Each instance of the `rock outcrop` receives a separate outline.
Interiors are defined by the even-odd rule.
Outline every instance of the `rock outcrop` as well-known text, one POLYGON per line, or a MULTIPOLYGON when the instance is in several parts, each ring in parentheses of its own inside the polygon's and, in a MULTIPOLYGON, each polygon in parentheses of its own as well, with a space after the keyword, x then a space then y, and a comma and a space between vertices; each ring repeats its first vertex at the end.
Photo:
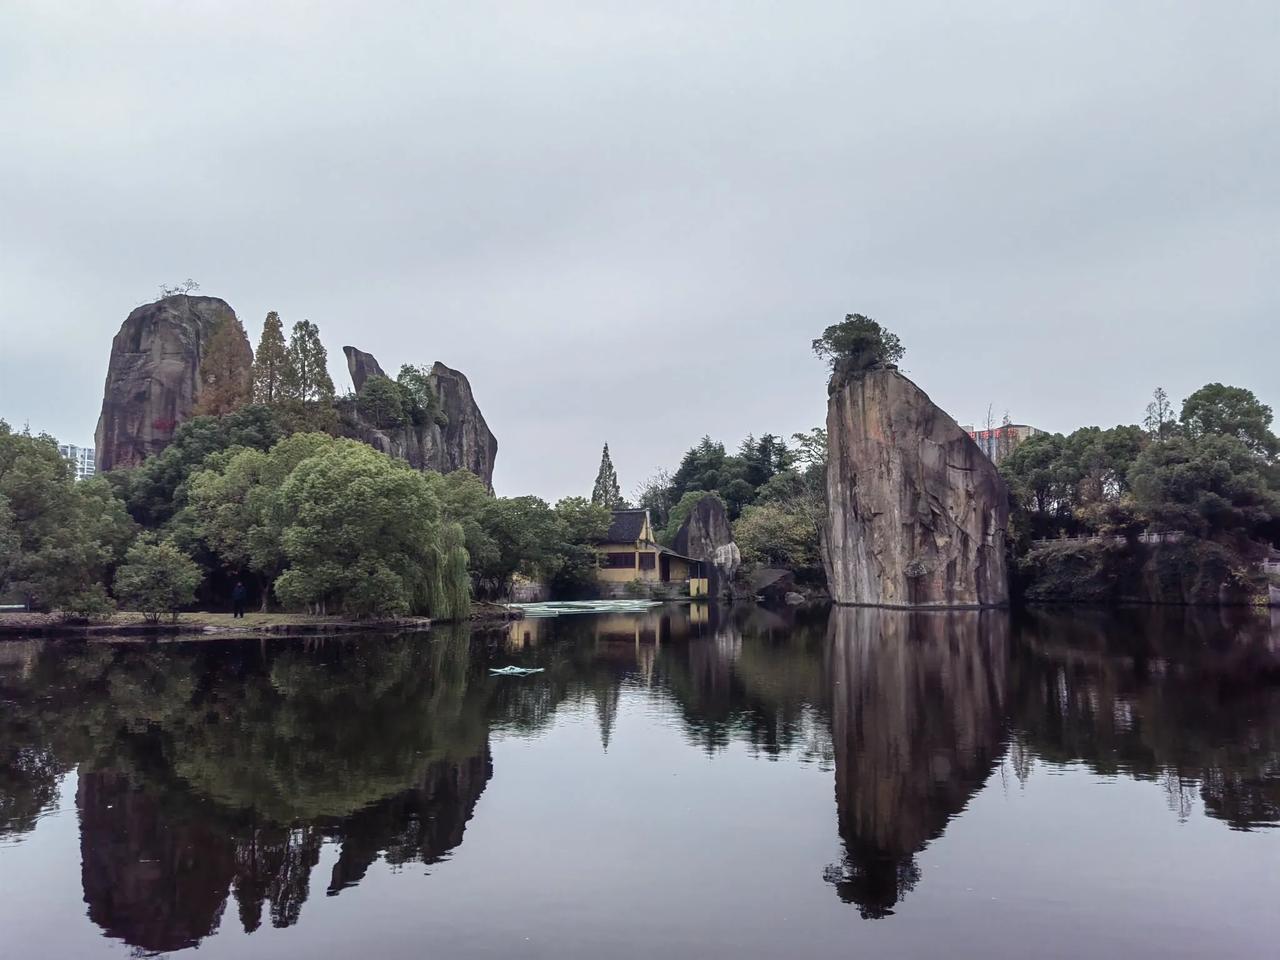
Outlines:
MULTIPOLYGON (((447 421, 443 424, 432 423, 380 429, 361 415, 358 403, 350 410, 348 424, 354 436, 388 455, 405 460, 417 469, 444 472, 466 469, 483 479, 490 491, 497 450, 497 440, 489 429, 475 400, 468 380, 461 372, 436 361, 427 378, 447 421)), ((350 346, 343 346, 352 380, 358 391, 370 375, 385 375, 374 356, 350 346)))
POLYGON ((373 376, 387 376, 373 355, 360 350, 352 346, 344 346, 343 350, 355 391, 359 393, 368 379, 373 376))
POLYGON ((1008 492, 994 465, 966 433, 916 385, 892 367, 879 367, 832 381, 828 412, 827 523, 824 550, 831 596, 837 603, 894 606, 981 606, 1005 604, 1008 599, 1005 541, 1008 515, 1008 492))
MULTIPOLYGON (((190 416, 200 396, 199 368, 203 350, 220 322, 236 316, 227 302, 215 297, 175 295, 138 307, 129 314, 112 343, 101 413, 96 432, 96 458, 99 471, 132 466, 167 447, 177 426, 190 416)), ((246 339, 243 347, 251 358, 253 352, 246 339)))
POLYGON ((741 563, 740 551, 733 538, 732 528, 724 507, 718 497, 708 494, 697 502, 677 532, 671 547, 678 553, 704 562, 707 569, 710 596, 719 596, 730 591, 734 576, 741 563))

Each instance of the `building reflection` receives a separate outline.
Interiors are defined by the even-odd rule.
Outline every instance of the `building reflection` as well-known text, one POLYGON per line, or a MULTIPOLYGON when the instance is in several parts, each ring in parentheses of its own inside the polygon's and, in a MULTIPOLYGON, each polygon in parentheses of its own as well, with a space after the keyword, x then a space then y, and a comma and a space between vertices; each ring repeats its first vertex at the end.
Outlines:
POLYGON ((653 697, 695 747, 712 755, 740 743, 761 757, 794 756, 833 772, 839 855, 823 874, 838 896, 868 918, 887 917, 922 879, 919 855, 963 810, 1007 754, 1018 777, 1040 764, 1083 763, 1098 771, 1160 781, 1178 815, 1188 816, 1197 800, 1206 814, 1242 831, 1280 821, 1280 686, 1258 683, 1277 648, 1263 618, 1201 617, 1166 611, 1137 614, 949 612, 767 610, 700 605, 656 608, 638 616, 572 616, 507 624, 495 633, 435 630, 431 638, 377 637, 308 642, 90 646, 74 653, 44 644, 0 647, 0 837, 28 832, 56 800, 61 777, 76 771, 84 899, 91 919, 107 934, 143 951, 169 951, 197 945, 222 925, 291 927, 317 890, 334 897, 364 880, 375 863, 437 865, 458 849, 494 769, 489 740, 494 733, 536 734, 566 705, 590 708, 607 752, 625 696, 653 697), (491 682, 487 668, 495 662, 541 666, 545 672, 513 682, 491 682), (326 844, 335 848, 329 876, 315 877, 326 844))

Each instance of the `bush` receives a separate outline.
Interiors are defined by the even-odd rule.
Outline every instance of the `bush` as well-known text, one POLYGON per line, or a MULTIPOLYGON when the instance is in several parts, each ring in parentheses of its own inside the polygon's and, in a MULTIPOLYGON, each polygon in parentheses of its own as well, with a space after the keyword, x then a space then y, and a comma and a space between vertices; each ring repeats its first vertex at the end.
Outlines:
POLYGON ((115 580, 115 593, 123 603, 140 611, 148 622, 156 623, 166 611, 176 623, 179 607, 193 603, 195 591, 201 580, 201 570, 188 556, 170 542, 158 543, 138 541, 126 553, 126 561, 117 572, 115 580))
POLYGON ((116 609, 115 603, 108 595, 103 584, 95 584, 74 594, 62 605, 61 614, 64 621, 73 622, 83 622, 108 618, 116 609))

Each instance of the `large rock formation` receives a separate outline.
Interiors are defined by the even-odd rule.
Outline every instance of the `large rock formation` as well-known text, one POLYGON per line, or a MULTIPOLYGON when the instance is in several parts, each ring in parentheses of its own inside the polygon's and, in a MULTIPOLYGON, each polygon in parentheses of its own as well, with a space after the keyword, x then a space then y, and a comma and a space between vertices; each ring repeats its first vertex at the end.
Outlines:
POLYGON ((1008 506, 1007 490, 994 465, 965 432, 918 387, 892 367, 880 367, 832 380, 828 412, 827 516, 825 551, 830 592, 837 603, 894 606, 979 606, 1004 604, 1008 599, 1005 547, 1008 506))
POLYGON ((707 568, 710 596, 718 596, 729 591, 735 574, 741 563, 740 551, 733 538, 732 528, 724 507, 718 497, 709 493, 697 502, 675 536, 672 546, 677 553, 704 561, 707 568))
POLYGON ((342 347, 347 360, 348 368, 355 391, 359 393, 368 379, 373 376, 387 376, 373 355, 349 345, 342 347))
MULTIPOLYGON (((489 429, 475 400, 468 379, 460 372, 436 361, 427 379, 439 402, 446 421, 443 425, 432 423, 394 428, 379 428, 361 415, 358 402, 350 411, 349 425, 356 437, 387 454, 405 460, 418 469, 445 472, 466 469, 483 479, 491 491, 498 442, 489 429)), ((369 376, 385 374, 374 356, 351 346, 344 346, 349 371, 357 393, 369 376)))
MULTIPOLYGON (((217 325, 236 314, 226 302, 215 297, 175 295, 138 307, 129 314, 112 343, 101 413, 96 432, 96 458, 99 471, 132 466, 167 447, 178 424, 189 417, 200 396, 199 368, 203 350, 217 325)), ((253 350, 245 339, 244 350, 251 359, 253 350)))

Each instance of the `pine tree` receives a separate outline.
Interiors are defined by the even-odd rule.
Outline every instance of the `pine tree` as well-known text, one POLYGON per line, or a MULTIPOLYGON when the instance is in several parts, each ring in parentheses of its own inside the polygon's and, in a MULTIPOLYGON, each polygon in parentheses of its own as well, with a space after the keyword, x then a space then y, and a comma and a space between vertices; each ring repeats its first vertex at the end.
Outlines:
POLYGON ((252 381, 253 353, 243 326, 233 314, 224 318, 214 330, 203 350, 198 374, 201 386, 200 398, 195 408, 196 414, 219 416, 230 413, 252 401, 252 381))
POLYGON ((289 364, 289 352, 283 336, 282 325, 278 313, 272 311, 267 314, 253 366, 253 390, 255 402, 270 405, 279 404, 283 398, 283 386, 289 364))
POLYGON ((591 500, 593 504, 611 509, 621 506, 623 501, 615 469, 612 463, 607 442, 603 448, 601 463, 593 489, 591 500))
POLYGON ((307 320, 302 320, 294 324, 287 352, 287 362, 280 380, 284 399, 307 403, 330 404, 334 397, 334 386, 327 369, 327 352, 321 341, 317 325, 307 320))

